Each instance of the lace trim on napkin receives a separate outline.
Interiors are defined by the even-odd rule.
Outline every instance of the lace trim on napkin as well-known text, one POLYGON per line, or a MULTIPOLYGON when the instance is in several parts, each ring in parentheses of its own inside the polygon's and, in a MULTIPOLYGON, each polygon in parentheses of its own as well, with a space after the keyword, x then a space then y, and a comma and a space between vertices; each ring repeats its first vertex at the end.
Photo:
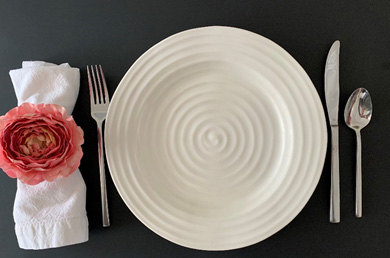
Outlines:
POLYGON ((31 223, 15 224, 15 230, 20 248, 27 249, 42 249, 58 247, 80 243, 88 241, 88 221, 86 216, 81 217, 66 218, 56 221, 45 221, 37 223, 31 223))

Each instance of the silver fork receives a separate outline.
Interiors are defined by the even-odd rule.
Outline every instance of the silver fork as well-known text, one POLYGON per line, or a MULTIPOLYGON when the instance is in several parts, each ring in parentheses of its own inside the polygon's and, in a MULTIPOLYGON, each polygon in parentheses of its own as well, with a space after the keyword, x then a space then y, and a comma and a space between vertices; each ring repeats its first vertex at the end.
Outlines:
POLYGON ((106 118, 106 116, 109 104, 109 97, 106 83, 105 79, 101 65, 95 65, 95 67, 91 66, 87 66, 87 70, 89 86, 89 90, 91 107, 91 115, 97 123, 98 143, 99 166, 100 170, 100 181, 101 193, 102 211, 103 227, 107 227, 110 226, 108 207, 106 186, 105 167, 103 147, 103 143, 102 128, 103 122, 106 118))

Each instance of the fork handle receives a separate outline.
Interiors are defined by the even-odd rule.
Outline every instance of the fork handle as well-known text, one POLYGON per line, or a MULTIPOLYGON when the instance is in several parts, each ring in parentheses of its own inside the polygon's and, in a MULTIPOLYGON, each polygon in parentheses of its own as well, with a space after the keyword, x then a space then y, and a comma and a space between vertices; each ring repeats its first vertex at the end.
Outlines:
POLYGON ((100 181, 101 193, 102 213, 103 227, 107 227, 110 226, 108 207, 107 194, 106 186, 105 167, 104 157, 103 146, 102 125, 103 121, 97 123, 98 145, 99 166, 100 170, 100 181))

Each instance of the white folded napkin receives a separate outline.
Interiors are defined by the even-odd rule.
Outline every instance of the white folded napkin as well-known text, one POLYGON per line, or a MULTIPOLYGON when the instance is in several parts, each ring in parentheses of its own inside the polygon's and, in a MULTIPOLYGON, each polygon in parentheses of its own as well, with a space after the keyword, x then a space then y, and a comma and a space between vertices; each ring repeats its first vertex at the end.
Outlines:
MULTIPOLYGON (((42 249, 58 247, 80 243, 88 241, 88 221, 85 208, 86 200, 86 186, 78 168, 73 174, 66 178, 59 178, 52 182, 44 181, 37 185, 26 185, 17 180, 17 189, 14 206, 15 230, 20 249, 42 249)), ((37 104, 41 103, 62 105, 67 109, 68 114, 72 113, 78 95, 80 83, 80 74, 78 68, 73 68, 66 64, 56 65, 39 61, 23 62, 21 69, 11 70, 10 74, 19 105, 25 102, 37 104)))

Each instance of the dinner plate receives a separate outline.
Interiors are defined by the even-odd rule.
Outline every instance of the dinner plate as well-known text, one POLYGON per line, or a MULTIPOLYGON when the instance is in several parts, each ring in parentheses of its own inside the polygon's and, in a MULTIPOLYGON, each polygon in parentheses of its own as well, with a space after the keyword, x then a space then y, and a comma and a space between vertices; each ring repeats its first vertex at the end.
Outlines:
POLYGON ((134 215, 145 225, 160 236, 185 247, 206 250, 226 250, 244 247, 262 241, 287 225, 305 206, 317 185, 323 168, 327 143, 327 135, 324 111, 317 92, 310 79, 301 66, 282 48, 267 38, 245 30, 229 27, 213 26, 188 30, 174 35, 160 42, 148 50, 135 62, 122 79, 113 96, 108 112, 105 130, 106 153, 111 176, 120 195, 134 215))

